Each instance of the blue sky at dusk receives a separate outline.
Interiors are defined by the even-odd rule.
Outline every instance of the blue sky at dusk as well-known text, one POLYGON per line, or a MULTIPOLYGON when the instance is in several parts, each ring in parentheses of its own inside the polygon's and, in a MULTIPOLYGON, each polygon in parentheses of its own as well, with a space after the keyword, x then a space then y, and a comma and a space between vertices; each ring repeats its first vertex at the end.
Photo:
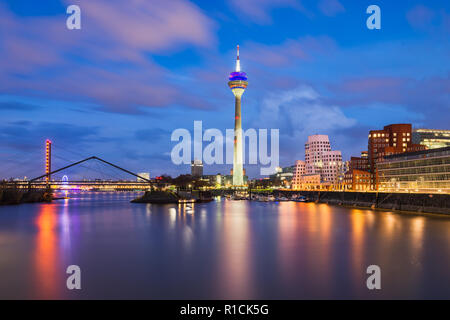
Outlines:
MULTIPOLYGON (((203 120, 203 128, 232 129, 234 122, 234 99, 227 85, 228 75, 234 68, 236 44, 240 44, 242 69, 248 74, 249 85, 242 102, 243 128, 278 128, 280 132, 280 165, 287 166, 304 157, 304 144, 309 134, 329 134, 333 150, 342 150, 344 159, 366 150, 368 131, 393 123, 412 123, 414 127, 449 129, 450 87, 450 2, 442 0, 423 1, 361 0, 234 0, 220 1, 154 0, 92 0, 46 1, 2 0, 0 6, 0 178, 35 176, 43 173, 44 142, 46 138, 53 140, 54 168, 85 157, 95 155, 137 172, 150 172, 152 176, 164 174, 176 175, 191 171, 188 165, 175 166, 170 159, 170 152, 176 143, 170 141, 171 132, 179 127, 193 130, 193 120, 203 120), (82 30, 66 29, 66 7, 76 3, 81 7, 82 30), (373 3, 381 7, 381 30, 368 30, 366 8, 373 3)), ((205 174, 229 173, 230 165, 205 166, 205 174)), ((257 166, 245 166, 250 176, 258 176, 257 166)), ((83 168, 99 174, 106 169, 92 166, 83 168)), ((70 174, 84 176, 81 168, 70 174)))

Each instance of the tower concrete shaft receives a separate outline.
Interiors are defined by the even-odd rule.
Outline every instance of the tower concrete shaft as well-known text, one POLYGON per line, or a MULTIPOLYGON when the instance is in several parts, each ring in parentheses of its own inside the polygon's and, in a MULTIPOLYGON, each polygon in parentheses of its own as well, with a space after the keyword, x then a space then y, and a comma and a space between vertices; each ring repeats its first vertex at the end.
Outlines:
POLYGON ((242 137, 242 133, 241 110, 241 96, 235 95, 235 115, 234 138, 234 148, 233 171, 233 185, 238 186, 244 185, 243 172, 243 158, 242 137))

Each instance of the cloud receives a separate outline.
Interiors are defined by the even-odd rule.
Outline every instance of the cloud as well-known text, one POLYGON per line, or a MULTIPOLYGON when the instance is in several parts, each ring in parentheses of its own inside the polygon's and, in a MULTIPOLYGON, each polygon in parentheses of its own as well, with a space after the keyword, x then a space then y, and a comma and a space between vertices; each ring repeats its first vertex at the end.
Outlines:
POLYGON ((406 16, 409 23, 409 24, 415 28, 421 29, 428 28, 430 27, 432 22, 435 17, 435 12, 429 8, 423 5, 418 5, 413 8, 407 12, 406 16))
POLYGON ((334 85, 330 85, 329 89, 334 93, 335 97, 328 100, 333 103, 337 103, 345 107, 360 106, 379 106, 380 112, 396 112, 400 115, 408 111, 411 115, 403 118, 416 119, 421 122, 433 124, 444 128, 448 126, 448 120, 444 117, 436 117, 436 114, 450 111, 450 72, 445 76, 434 76, 418 79, 403 77, 362 77, 343 80, 340 84, 334 85), (391 111, 385 111, 386 107, 391 111), (393 107, 397 106, 397 110, 393 107))
POLYGON ((295 154, 295 152, 303 152, 303 147, 308 135, 317 134, 331 134, 337 130, 349 128, 356 124, 356 120, 346 116, 339 106, 325 104, 321 96, 312 88, 308 86, 301 86, 294 89, 270 94, 263 100, 258 119, 252 124, 257 128, 271 128, 280 130, 280 139, 283 141, 286 154, 295 154))
POLYGON ((34 150, 42 148, 42 143, 45 139, 50 138, 62 146, 80 147, 82 145, 86 143, 91 143, 99 140, 99 127, 85 126, 64 123, 42 122, 34 123, 27 121, 14 121, 0 126, 0 136, 3 142, 5 141, 4 145, 13 149, 25 151, 30 150, 34 150))
POLYGON ((329 54, 335 50, 336 50, 336 45, 333 39, 327 36, 319 36, 315 37, 309 36, 308 36, 297 39, 289 39, 278 45, 267 45, 260 43, 249 43, 244 46, 246 52, 245 55, 246 60, 270 67, 286 67, 294 65, 302 61, 311 61, 324 54, 329 54))
POLYGON ((29 111, 38 109, 39 107, 35 105, 23 103, 11 102, 0 102, 0 110, 3 111, 10 110, 15 111, 19 110, 20 111, 29 111))
POLYGON ((248 19, 255 23, 262 24, 270 24, 272 21, 270 14, 273 9, 278 8, 290 8, 302 12, 307 15, 310 15, 309 11, 302 5, 300 1, 296 0, 244 0, 246 1, 238 0, 229 0, 229 2, 235 12, 239 15, 244 15, 248 19))
POLYGON ((149 139, 149 138, 153 139, 158 140, 165 138, 169 141, 170 141, 171 131, 162 129, 160 128, 153 128, 151 129, 141 129, 136 131, 135 134, 135 138, 139 140, 145 141, 149 139))
MULTIPOLYGON (((0 139, 3 143, 0 147, 0 151, 4 151, 6 156, 2 157, 3 164, 0 169, 0 178, 15 176, 21 177, 26 176, 30 177, 41 175, 43 170, 44 142, 48 137, 54 142, 53 149, 54 168, 61 166, 69 161, 61 161, 61 158, 68 158, 72 160, 79 160, 83 157, 73 154, 80 153, 87 148, 91 144, 100 144, 104 142, 99 136, 100 128, 93 126, 89 126, 77 125, 59 122, 40 122, 34 123, 30 121, 13 121, 8 123, 4 123, 0 125, 0 139), (68 155, 68 150, 71 151, 68 155)), ((87 153, 86 157, 92 155, 87 153)))
POLYGON ((431 33, 442 36, 447 40, 450 33, 450 15, 445 9, 435 10, 432 9, 423 5, 416 5, 406 13, 406 18, 408 22, 414 29, 422 31, 431 33))
POLYGON ((328 16, 336 16, 337 14, 345 12, 345 9, 343 5, 337 0, 321 0, 318 5, 319 10, 325 15, 328 16))
POLYGON ((215 37, 212 32, 214 24, 198 7, 188 1, 180 0, 165 1, 161 0, 131 0, 124 2, 120 0, 75 1, 67 0, 67 4, 79 3, 86 20, 99 30, 105 37, 113 39, 128 49, 147 50, 153 52, 159 52, 176 47, 182 44, 189 44, 208 47, 215 43, 215 37))
POLYGON ((105 111, 128 113, 137 113, 143 107, 166 107, 174 105, 182 101, 184 106, 203 109, 211 108, 207 102, 193 95, 182 86, 173 83, 172 73, 158 65, 151 59, 151 53, 165 54, 190 47, 199 48, 212 47, 216 44, 215 25, 196 5, 184 0, 164 1, 160 0, 146 1, 142 0, 122 1, 95 0, 97 1, 66 1, 66 4, 80 4, 82 19, 82 29, 69 31, 65 26, 66 15, 43 17, 18 17, 0 4, 0 68, 2 72, 0 76, 0 92, 12 94, 36 94, 93 103, 102 105, 105 111))

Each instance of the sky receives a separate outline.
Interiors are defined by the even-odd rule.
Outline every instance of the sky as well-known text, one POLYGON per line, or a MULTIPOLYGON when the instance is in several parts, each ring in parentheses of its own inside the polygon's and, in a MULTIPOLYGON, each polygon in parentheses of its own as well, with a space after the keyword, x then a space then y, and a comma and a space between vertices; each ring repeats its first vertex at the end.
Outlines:
MULTIPOLYGON (((328 134, 333 150, 342 150, 344 161, 366 149, 368 131, 393 123, 410 123, 416 128, 449 129, 450 87, 450 2, 445 0, 411 1, 371 0, 232 0, 216 1, 160 0, 48 0, 44 1, 2 0, 0 4, 0 178, 39 176, 44 173, 44 143, 49 138, 53 143, 53 169, 94 155, 136 172, 150 172, 152 177, 164 174, 177 175, 190 172, 190 165, 174 165, 169 154, 176 143, 170 140, 174 129, 183 128, 193 132, 194 120, 202 121, 203 129, 216 128, 224 132, 234 127, 234 98, 227 85, 228 75, 235 68, 236 44, 240 45, 241 68, 247 73, 249 84, 242 100, 242 123, 244 129, 280 129, 280 166, 289 166, 304 158, 304 143, 310 134, 328 134), (81 30, 69 30, 66 26, 67 6, 77 4, 81 10, 81 30), (377 4, 381 10, 381 30, 369 30, 366 25, 368 5, 377 4)), ((70 177, 130 178, 97 164, 88 164, 67 173, 70 177)), ((204 168, 204 174, 229 173, 231 165, 211 165, 204 168)), ((260 177, 259 166, 249 164, 246 168, 250 177, 260 177)))

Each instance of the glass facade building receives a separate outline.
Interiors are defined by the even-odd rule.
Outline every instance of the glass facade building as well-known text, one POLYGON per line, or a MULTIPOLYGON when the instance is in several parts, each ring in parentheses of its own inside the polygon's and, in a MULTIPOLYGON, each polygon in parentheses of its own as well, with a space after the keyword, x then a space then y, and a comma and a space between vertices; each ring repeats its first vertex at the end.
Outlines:
POLYGON ((407 153, 397 154, 384 157, 384 161, 377 163, 379 191, 401 192, 450 193, 450 147, 441 148, 407 153))
POLYGON ((441 148, 450 146, 450 130, 423 129, 414 129, 412 133, 412 139, 413 143, 424 145, 429 149, 441 148))

